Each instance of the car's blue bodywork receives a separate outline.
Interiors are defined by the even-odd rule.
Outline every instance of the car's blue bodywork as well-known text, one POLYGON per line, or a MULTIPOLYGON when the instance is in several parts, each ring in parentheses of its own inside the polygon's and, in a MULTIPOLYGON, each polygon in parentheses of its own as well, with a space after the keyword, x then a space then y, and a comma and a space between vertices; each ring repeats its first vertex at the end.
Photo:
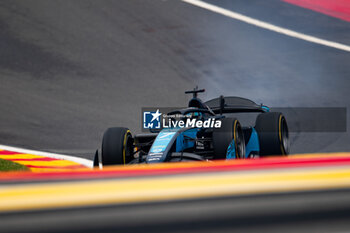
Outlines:
MULTIPOLYGON (((175 146, 174 151, 177 152, 181 152, 189 148, 195 147, 195 140, 200 129, 196 128, 183 129, 179 128, 170 128, 161 130, 152 145, 147 157, 147 162, 155 162, 159 160, 165 160, 167 155, 163 154, 173 145, 175 146)), ((246 150, 245 159, 259 154, 259 142, 258 135, 255 129, 252 126, 251 133, 249 139, 246 143, 246 150)), ((226 159, 236 159, 235 153, 234 140, 230 144, 227 149, 226 159)))
POLYGON ((246 156, 244 157, 248 158, 251 157, 255 155, 259 155, 260 148, 259 143, 258 133, 257 132, 253 126, 252 128, 252 132, 250 137, 247 143, 246 144, 246 156))

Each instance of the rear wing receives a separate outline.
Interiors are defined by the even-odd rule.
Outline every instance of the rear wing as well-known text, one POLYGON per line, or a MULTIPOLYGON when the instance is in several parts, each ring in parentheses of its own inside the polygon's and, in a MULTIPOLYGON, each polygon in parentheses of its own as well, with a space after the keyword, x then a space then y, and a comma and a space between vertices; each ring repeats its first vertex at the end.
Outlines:
POLYGON ((220 96, 220 97, 210 100, 204 103, 216 114, 230 113, 247 112, 269 112, 270 109, 266 106, 262 105, 263 104, 259 105, 252 101, 248 99, 240 97, 226 97, 220 96))

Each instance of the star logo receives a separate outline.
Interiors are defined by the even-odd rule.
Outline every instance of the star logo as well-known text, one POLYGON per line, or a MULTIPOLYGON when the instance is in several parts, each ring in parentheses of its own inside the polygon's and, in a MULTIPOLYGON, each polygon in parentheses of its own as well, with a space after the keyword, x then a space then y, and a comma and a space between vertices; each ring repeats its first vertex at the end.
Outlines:
POLYGON ((151 113, 151 114, 153 117, 151 121, 152 122, 155 120, 159 121, 159 117, 161 116, 161 113, 159 113, 159 109, 156 109, 158 110, 154 113, 151 113))
POLYGON ((158 108, 155 112, 151 112, 147 111, 143 112, 143 128, 146 129, 159 129, 161 128, 160 117, 163 114, 161 113, 160 112, 158 108))

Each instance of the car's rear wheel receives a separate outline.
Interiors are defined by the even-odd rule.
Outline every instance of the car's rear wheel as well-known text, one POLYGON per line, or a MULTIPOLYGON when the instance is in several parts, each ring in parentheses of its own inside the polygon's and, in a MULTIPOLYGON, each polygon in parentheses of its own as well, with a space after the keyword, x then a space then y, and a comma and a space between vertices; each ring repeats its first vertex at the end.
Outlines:
POLYGON ((102 142, 102 150, 101 157, 103 166, 104 165, 127 164, 133 159, 133 139, 130 130, 126 128, 118 127, 108 128, 104 134, 102 142))
POLYGON ((259 151, 260 156, 277 155, 289 155, 289 134, 287 122, 285 118, 282 113, 276 112, 270 112, 266 113, 259 114, 256 120, 256 124, 255 128, 258 133, 260 148, 260 153, 259 151))
POLYGON ((232 158, 245 158, 245 143, 242 128, 239 122, 236 118, 222 118, 221 121, 221 128, 213 128, 213 141, 214 159, 227 159, 228 151, 234 153, 229 155, 232 158))

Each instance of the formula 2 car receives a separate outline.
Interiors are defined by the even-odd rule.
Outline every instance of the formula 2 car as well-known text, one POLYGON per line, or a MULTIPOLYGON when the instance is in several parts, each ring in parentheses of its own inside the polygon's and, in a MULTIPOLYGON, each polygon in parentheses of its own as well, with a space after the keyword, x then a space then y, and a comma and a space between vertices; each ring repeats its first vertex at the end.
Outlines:
POLYGON ((199 92, 204 92, 204 89, 200 90, 196 88, 191 91, 186 91, 185 94, 193 94, 193 98, 189 101, 188 108, 176 110, 167 114, 169 126, 157 131, 152 130, 150 133, 138 134, 133 136, 128 128, 120 127, 115 127, 107 129, 103 137, 100 157, 97 149, 94 162, 97 166, 100 160, 103 165, 170 162, 179 161, 192 161, 226 159, 243 159, 255 157, 260 157, 276 155, 288 155, 289 151, 289 136, 287 122, 283 114, 279 112, 271 112, 267 106, 259 105, 252 101, 244 98, 236 97, 225 97, 221 96, 203 103, 197 96, 199 92), (237 113, 246 113, 248 112, 254 112, 258 114, 255 121, 255 126, 242 126, 237 118, 227 116, 237 113), (173 119, 174 116, 180 116, 180 119, 173 119))

